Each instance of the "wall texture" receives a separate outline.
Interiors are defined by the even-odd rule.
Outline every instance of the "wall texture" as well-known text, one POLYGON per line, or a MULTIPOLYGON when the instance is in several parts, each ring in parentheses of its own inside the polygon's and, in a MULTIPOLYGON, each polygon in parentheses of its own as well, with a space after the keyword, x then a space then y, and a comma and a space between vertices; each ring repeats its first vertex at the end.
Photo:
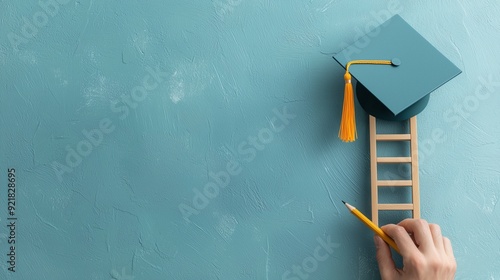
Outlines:
MULTIPOLYGON (((359 141, 347 145, 337 139, 343 88, 342 69, 330 56, 394 13, 398 13, 464 72, 432 94, 428 107, 419 115, 420 173, 423 218, 439 224, 452 241, 458 263, 457 279, 500 279, 500 163, 500 125, 497 112, 500 105, 500 31, 500 2, 493 0, 469 1, 353 1, 339 0, 281 1, 255 0, 159 1, 32 0, 28 1, 0 1, 0 224, 0 279, 14 279, 296 279, 378 279, 371 233, 343 208, 342 198, 369 214, 369 161, 367 117, 358 106, 359 141), (8 211, 8 176, 10 167, 15 169, 15 210, 8 211), (8 226, 16 218, 13 232, 8 226), (15 252, 15 263, 9 263, 11 256, 15 252)), ((390 188, 382 199, 408 198, 406 193, 390 188)), ((390 213, 383 215, 382 222, 397 222, 406 215, 390 213)), ((384 175, 405 176, 405 168, 384 171, 384 175)), ((383 129, 405 129, 405 124, 383 123, 383 129)), ((380 147, 389 153, 400 148, 380 147)))

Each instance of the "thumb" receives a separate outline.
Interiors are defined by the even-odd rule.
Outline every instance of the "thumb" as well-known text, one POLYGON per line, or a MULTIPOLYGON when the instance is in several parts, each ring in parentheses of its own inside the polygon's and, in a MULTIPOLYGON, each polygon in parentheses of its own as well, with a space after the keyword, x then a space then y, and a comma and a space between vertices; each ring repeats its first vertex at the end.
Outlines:
POLYGON ((388 244, 384 242, 382 238, 376 235, 375 234, 374 240, 376 248, 376 257, 379 267, 381 278, 385 280, 390 279, 396 279, 397 271, 395 264, 392 258, 391 252, 388 244))

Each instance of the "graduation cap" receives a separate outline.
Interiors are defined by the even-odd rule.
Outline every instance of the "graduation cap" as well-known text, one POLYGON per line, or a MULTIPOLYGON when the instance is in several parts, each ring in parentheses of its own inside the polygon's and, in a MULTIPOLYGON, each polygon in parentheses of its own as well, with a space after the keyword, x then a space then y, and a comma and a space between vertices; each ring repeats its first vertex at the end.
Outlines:
POLYGON ((354 107, 354 96, 351 80, 353 76, 358 82, 356 86, 356 95, 361 106, 366 112, 377 118, 395 121, 408 119, 420 113, 427 105, 430 93, 462 72, 397 14, 332 57, 347 70, 344 76, 345 84, 345 93, 339 137, 343 142, 352 142, 357 138, 354 107))

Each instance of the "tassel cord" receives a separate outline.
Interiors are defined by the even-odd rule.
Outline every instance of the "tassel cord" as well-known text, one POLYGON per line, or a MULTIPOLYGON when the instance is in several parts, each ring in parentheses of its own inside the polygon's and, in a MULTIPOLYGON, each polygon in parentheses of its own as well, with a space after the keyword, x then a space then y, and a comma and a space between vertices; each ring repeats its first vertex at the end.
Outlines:
POLYGON ((357 134, 355 116, 355 112, 354 95, 352 86, 351 75, 349 72, 349 67, 354 64, 369 64, 386 65, 390 65, 393 63, 389 60, 354 60, 347 63, 346 67, 346 71, 344 76, 345 84, 344 100, 343 105, 341 122, 339 132, 339 137, 342 141, 347 142, 354 142, 357 138, 357 134))

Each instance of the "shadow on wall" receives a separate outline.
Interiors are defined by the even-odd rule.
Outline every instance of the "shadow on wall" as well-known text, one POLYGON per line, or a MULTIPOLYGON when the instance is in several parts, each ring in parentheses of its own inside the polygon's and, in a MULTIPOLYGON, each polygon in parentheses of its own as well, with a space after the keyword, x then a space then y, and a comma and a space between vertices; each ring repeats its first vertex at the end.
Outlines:
POLYGON ((324 60, 331 60, 331 64, 318 71, 319 74, 313 82, 317 85, 312 92, 308 93, 313 100, 312 104, 314 109, 314 117, 318 123, 317 130, 312 132, 312 136, 320 142, 316 145, 320 148, 319 152, 322 153, 330 147, 342 143, 337 137, 340 121, 343 98, 344 83, 343 79, 335 79, 344 75, 341 67, 336 65, 329 55, 325 55, 324 60))

